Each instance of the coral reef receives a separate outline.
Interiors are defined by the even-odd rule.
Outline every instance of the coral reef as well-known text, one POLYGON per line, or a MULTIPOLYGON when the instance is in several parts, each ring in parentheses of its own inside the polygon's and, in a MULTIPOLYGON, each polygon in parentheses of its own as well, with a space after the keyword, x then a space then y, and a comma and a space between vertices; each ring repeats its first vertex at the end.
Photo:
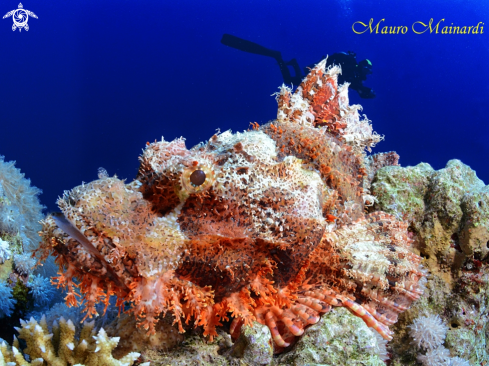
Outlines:
POLYGON ((43 207, 40 203, 38 197, 41 191, 35 187, 31 186, 30 182, 15 166, 15 162, 5 162, 4 157, 0 155, 0 316, 2 323, 0 330, 0 337, 7 339, 12 339, 13 327, 19 324, 19 319, 23 317, 35 306, 47 304, 47 295, 54 293, 48 278, 42 276, 44 298, 39 291, 40 275, 34 276, 34 269, 36 261, 32 256, 32 250, 38 246, 39 238, 38 231, 42 228, 39 222, 43 217, 42 211, 43 207))
POLYGON ((268 365, 273 362, 273 348, 271 344, 272 342, 270 331, 267 326, 255 322, 252 326, 243 326, 239 336, 228 353, 228 359, 237 358, 243 360, 245 364, 268 365))
POLYGON ((425 293, 409 310, 404 313, 395 327, 396 334, 390 345, 392 352, 392 365, 415 365, 417 359, 426 364, 443 356, 453 364, 485 365, 489 359, 489 243, 489 187, 476 177, 475 172, 458 160, 450 160, 444 168, 437 171, 425 163, 412 167, 389 166, 381 168, 376 174, 372 184, 372 192, 377 200, 372 210, 383 210, 409 223, 409 229, 414 241, 414 250, 419 251, 426 266, 430 271, 425 293), (433 319, 434 314, 449 327, 438 348, 433 344, 426 353, 411 345, 413 328, 434 328, 432 322, 426 323, 426 318, 433 319))
POLYGON ((307 327, 315 323, 334 306, 347 308, 386 339, 392 339, 391 325, 423 293, 425 273, 420 265, 421 257, 411 252, 407 224, 384 212, 364 213, 373 198, 363 186, 370 172, 396 159, 392 154, 371 164, 365 164, 366 152, 383 138, 373 132, 369 120, 359 115, 360 106, 349 106, 347 85, 337 86, 338 67, 325 68, 325 59, 315 67, 294 92, 284 85, 276 95, 278 106, 277 119, 263 126, 254 123, 251 131, 233 134, 229 131, 212 136, 208 142, 187 150, 183 139, 149 143, 140 159, 139 173, 134 181, 128 184, 101 171, 97 180, 68 191, 57 201, 62 213, 52 215, 43 221, 41 253, 43 258, 52 253, 61 269, 55 283, 68 290, 67 305, 78 305, 76 287, 80 289, 88 317, 96 315, 95 303, 107 303, 113 294, 120 304, 131 302, 130 310, 150 334, 155 332, 155 323, 169 311, 181 333, 184 324, 194 320, 194 326, 203 326, 204 336, 217 337, 216 327, 232 317, 230 332, 237 339, 242 325, 251 325, 255 321, 269 327, 276 352, 280 352, 294 343, 307 327))
MULTIPOLYGON (((325 61, 318 64, 295 91, 283 85, 276 94, 278 105, 277 119, 261 126, 254 122, 251 129, 242 133, 221 132, 189 150, 183 140, 149 142, 140 159, 140 166, 136 179, 129 184, 100 168, 97 180, 66 192, 57 202, 61 211, 42 220, 41 244, 36 252, 43 262, 52 253, 58 265, 57 287, 66 289, 66 304, 56 304, 41 318, 20 322, 19 337, 26 346, 15 338, 12 345, 0 344, 0 364, 17 365, 124 365, 195 365, 383 365, 388 359, 391 366, 488 365, 489 352, 489 189, 469 167, 454 159, 438 172, 424 162, 414 167, 400 167, 397 153, 365 154, 383 138, 374 132, 368 119, 359 115, 361 107, 348 105, 348 84, 337 86, 338 67, 325 68, 325 61), (88 322, 79 330, 63 314, 78 322, 96 316, 97 325, 88 322), (84 305, 85 317, 77 306, 84 305), (117 317, 117 307, 125 312, 117 317)), ((42 216, 37 193, 19 171, 0 157, 0 313, 11 327, 13 313, 24 314, 32 304, 47 305, 55 292, 45 276, 33 273, 36 223, 42 216)))
MULTIPOLYGON (((230 348, 232 344, 229 335, 223 334, 219 329, 212 341, 206 341, 202 334, 191 334, 191 331, 185 334, 186 338, 182 344, 168 352, 153 350, 143 350, 141 357, 142 361, 150 362, 150 366, 186 366, 190 365, 201 366, 238 366, 243 365, 240 358, 230 358, 221 353, 229 352, 230 348)), ((259 365, 252 362, 250 365, 259 365)))
POLYGON ((39 221, 43 218, 42 211, 43 207, 39 201, 38 196, 42 191, 30 185, 30 180, 25 178, 19 169, 15 168, 15 162, 5 162, 3 156, 0 156, 0 231, 4 237, 8 234, 12 236, 20 235, 22 241, 24 251, 35 249, 39 240, 37 232, 40 228, 39 221))
POLYGON ((387 358, 386 341, 360 319, 345 309, 340 308, 323 316, 318 323, 306 329, 304 334, 288 352, 273 356, 272 337, 269 328, 256 322, 251 326, 243 326, 241 333, 237 340, 233 343, 228 334, 220 331, 212 342, 206 342, 197 331, 193 334, 192 330, 185 334, 185 340, 176 347, 170 350, 152 348, 141 351, 141 360, 150 361, 152 366, 175 365, 197 365, 202 366, 218 365, 227 366, 250 365, 258 366, 265 365, 281 366, 330 365, 340 366, 357 365, 382 366, 387 358))
POLYGON ((178 333, 178 328, 172 325, 172 319, 168 316, 158 321, 155 326, 155 334, 149 334, 143 329, 137 326, 135 317, 130 314, 122 314, 104 328, 108 335, 120 338, 117 348, 113 352, 114 357, 119 357, 130 352, 139 352, 144 350, 144 352, 155 351, 167 351, 182 343, 185 339, 184 334, 178 333))
POLYGON ((428 316, 421 316, 415 319, 412 325, 407 328, 410 328, 409 334, 413 340, 412 343, 420 352, 417 357, 417 360, 425 366, 430 366, 445 365, 454 363, 463 364, 468 362, 460 357, 450 358, 450 351, 443 346, 447 332, 448 327, 438 315, 433 315, 429 314, 428 316))
MULTIPOLYGON (((414 250, 419 250, 430 271, 424 295, 400 316, 398 323, 393 328, 395 333, 392 341, 386 345, 373 339, 370 330, 357 318, 338 309, 323 316, 319 323, 306 329, 303 336, 291 349, 270 361, 268 365, 313 364, 323 364, 348 365, 357 362, 379 364, 390 358, 390 365, 400 366, 419 365, 447 365, 454 366, 487 365, 489 347, 488 310, 489 300, 487 290, 489 286, 488 258, 476 250, 467 256, 453 234, 467 227, 467 220, 478 217, 472 227, 487 229, 486 221, 489 217, 487 187, 474 178, 475 174, 471 169, 458 161, 451 161, 441 173, 449 182, 437 179, 434 187, 431 178, 437 172, 425 163, 412 167, 388 166, 378 168, 372 176, 372 192, 377 202, 371 210, 384 210, 397 217, 405 219, 409 224, 409 230, 415 244, 414 250), (451 217, 460 220, 456 226, 449 221, 447 227, 456 227, 456 231, 440 237, 435 235, 423 236, 436 226, 433 221, 437 216, 425 214, 436 208, 446 207, 454 211, 457 204, 463 214, 451 217), (464 192, 455 199, 450 191, 456 187, 450 177, 453 173, 445 172, 452 169, 459 171, 461 176, 466 175, 473 178, 465 180, 461 178, 456 192, 464 192), (432 201, 431 190, 438 185, 445 187, 438 195, 445 199, 432 201), (468 198, 478 197, 477 205, 467 205, 468 198), (481 207, 476 217, 473 212, 473 207, 481 207)), ((153 365, 179 364, 218 365, 238 365, 243 360, 248 342, 243 331, 234 345, 220 332, 215 341, 208 344, 192 333, 182 344, 173 350, 142 352, 142 359, 155 361, 153 365), (234 348, 239 348, 241 352, 230 352, 234 348)), ((254 349, 262 349, 269 344, 266 337, 255 338, 254 349)), ((253 359, 254 352, 247 352, 247 360, 253 359)), ((246 361, 253 365, 260 363, 246 361)))
POLYGON ((357 318, 352 316, 345 309, 337 309, 322 318, 318 323, 310 327, 305 335, 301 338, 290 352, 282 355, 277 360, 277 365, 284 366, 288 365, 301 366, 322 364, 342 366, 351 365, 361 365, 378 366, 385 365, 384 361, 387 357, 385 342, 381 337, 377 337, 375 332, 357 318))
POLYGON ((431 315, 429 316, 424 316, 416 318, 412 325, 409 326, 410 329, 409 334, 413 341, 412 343, 419 349, 433 349, 440 345, 444 342, 448 328, 438 315, 431 315))
POLYGON ((32 271, 36 261, 30 256, 32 250, 36 248, 39 241, 38 232, 41 228, 39 221, 43 218, 42 211, 43 207, 40 203, 38 197, 41 191, 30 185, 30 180, 26 179, 19 169, 15 168, 15 162, 5 162, 4 157, 0 155, 0 281, 9 281, 12 288, 18 280, 27 283, 29 275, 32 271))
POLYGON ((324 61, 316 66, 294 93, 284 85, 277 94, 278 108, 277 120, 261 127, 254 123, 252 131, 234 134, 227 132, 212 137, 209 142, 187 150, 182 139, 149 143, 140 159, 141 163, 137 179, 129 184, 101 173, 99 179, 66 192, 58 202, 62 214, 49 216, 43 223, 41 253, 43 257, 53 253, 61 269, 57 284, 68 289, 67 304, 77 305, 77 285, 85 302, 87 316, 96 316, 95 303, 106 303, 115 294, 120 305, 126 301, 133 303, 131 309, 144 328, 153 334, 155 322, 169 310, 181 332, 184 322, 194 321, 194 326, 203 326, 205 336, 216 337, 216 327, 232 315, 231 334, 237 337, 243 324, 249 325, 256 320, 270 329, 276 353, 294 343, 307 326, 315 323, 334 306, 344 306, 389 340, 393 336, 389 326, 423 293, 424 273, 420 265, 421 258, 410 252, 411 241, 406 224, 383 212, 364 214, 365 202, 372 198, 362 186, 368 169, 364 153, 382 138, 374 133, 368 120, 359 116, 359 106, 348 105, 348 86, 337 86, 338 66, 326 70, 324 61))
POLYGON ((16 299, 13 299, 13 293, 12 295, 13 289, 9 286, 8 286, 6 282, 0 282, 0 318, 7 316, 7 317, 11 315, 14 307, 16 303, 16 299))
POLYGON ((426 354, 418 356, 418 360, 425 366, 441 366, 450 364, 450 353, 447 349, 440 345, 439 347, 428 350, 426 354))
POLYGON ((36 262, 35 258, 33 258, 31 253, 23 253, 21 254, 17 254, 14 256, 15 270, 21 275, 27 276, 28 274, 32 272, 35 266, 36 262))
MULTIPOLYGON (((21 353, 19 342, 16 338, 11 348, 4 342, 0 346, 0 365, 24 366, 31 365, 63 366, 74 365, 99 366, 103 365, 118 366, 131 366, 138 358, 140 353, 130 353, 118 360, 112 357, 112 351, 118 345, 119 338, 109 338, 102 327, 95 336, 93 322, 85 323, 78 339, 74 338, 76 329, 71 320, 59 319, 59 324, 55 323, 50 334, 44 316, 39 323, 32 318, 29 322, 21 321, 22 327, 18 329, 20 339, 24 340, 27 346, 21 353), (26 354, 31 362, 28 362, 22 353, 26 354)), ((149 366, 149 362, 143 365, 149 366)))
MULTIPOLYGON (((61 297, 61 300, 58 301, 49 306, 43 306, 28 313, 30 315, 29 320, 31 317, 39 322, 43 316, 44 317, 49 329, 51 329, 54 323, 59 321, 60 318, 70 319, 75 324, 81 324, 84 317, 81 307, 68 307, 61 297)), ((103 321, 101 323, 101 319, 106 318, 111 311, 113 309, 109 306, 106 316, 102 317, 98 317, 93 320, 97 329, 106 326, 107 322, 103 321)), ((112 316, 109 320, 113 320, 112 316)), ((102 307, 103 310, 103 304, 102 307)))
POLYGON ((0 239, 0 264, 4 264, 5 262, 11 258, 11 251, 9 246, 9 242, 8 242, 4 240, 0 239))
POLYGON ((36 304, 43 306, 49 303, 49 300, 55 292, 53 287, 51 284, 49 279, 38 274, 38 275, 33 276, 27 285, 29 288, 32 296, 36 304))

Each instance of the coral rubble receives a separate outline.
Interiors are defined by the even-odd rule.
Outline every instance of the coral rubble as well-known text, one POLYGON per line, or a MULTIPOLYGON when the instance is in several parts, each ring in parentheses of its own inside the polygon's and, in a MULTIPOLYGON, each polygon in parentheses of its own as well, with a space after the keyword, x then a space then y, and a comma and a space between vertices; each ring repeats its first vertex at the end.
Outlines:
POLYGON ((366 152, 382 138, 372 131, 369 120, 359 115, 360 106, 349 106, 347 85, 337 86, 338 67, 326 68, 323 60, 309 74, 295 92, 284 85, 277 94, 278 108, 277 119, 263 126, 254 123, 251 131, 233 134, 229 132, 213 135, 208 142, 187 150, 183 139, 149 143, 140 159, 139 174, 130 184, 102 172, 97 180, 66 192, 57 202, 63 214, 51 215, 43 221, 41 256, 54 255, 61 270, 55 282, 68 290, 67 304, 78 305, 78 286, 89 317, 97 314, 95 303, 108 303, 111 295, 117 296, 119 304, 132 303, 130 310, 150 334, 155 332, 155 325, 164 314, 171 313, 181 333, 189 321, 204 328, 204 336, 217 337, 216 327, 231 318, 230 334, 237 339, 243 326, 250 326, 255 321, 268 327, 277 353, 292 345, 305 330, 333 307, 345 307, 386 339, 392 339, 391 327, 406 308, 423 293, 425 273, 420 264, 422 258, 410 251, 412 242, 407 230, 408 225, 392 215, 381 211, 364 214, 374 199, 364 184, 377 168, 397 161, 392 153, 370 164, 366 163, 366 152))

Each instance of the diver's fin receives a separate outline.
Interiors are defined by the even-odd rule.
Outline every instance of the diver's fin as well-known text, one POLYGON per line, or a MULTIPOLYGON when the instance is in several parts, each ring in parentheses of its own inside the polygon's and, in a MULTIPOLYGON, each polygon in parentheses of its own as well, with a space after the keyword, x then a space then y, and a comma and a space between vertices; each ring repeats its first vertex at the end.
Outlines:
POLYGON ((275 58, 276 60, 277 58, 281 59, 281 53, 278 51, 271 50, 256 43, 246 40, 240 38, 229 34, 224 34, 221 39, 221 43, 227 46, 243 51, 247 52, 275 58))

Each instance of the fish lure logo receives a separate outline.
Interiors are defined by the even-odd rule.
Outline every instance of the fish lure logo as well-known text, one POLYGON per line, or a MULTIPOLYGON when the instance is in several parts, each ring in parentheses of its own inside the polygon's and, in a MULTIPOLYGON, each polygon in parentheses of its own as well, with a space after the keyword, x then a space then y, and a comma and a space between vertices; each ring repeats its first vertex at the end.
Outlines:
POLYGON ((23 27, 27 32, 29 29, 29 27, 27 23, 30 16, 37 19, 37 15, 32 12, 28 10, 24 9, 22 3, 19 3, 18 8, 11 11, 4 15, 3 18, 4 19, 9 17, 12 16, 13 20, 12 30, 14 31, 18 28, 20 33, 23 27))

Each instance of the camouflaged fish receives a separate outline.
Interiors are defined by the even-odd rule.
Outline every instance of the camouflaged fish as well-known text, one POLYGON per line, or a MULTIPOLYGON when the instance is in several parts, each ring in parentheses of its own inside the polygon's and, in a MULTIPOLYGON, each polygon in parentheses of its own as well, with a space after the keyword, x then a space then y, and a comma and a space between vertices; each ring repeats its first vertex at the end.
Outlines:
POLYGON ((308 325, 318 322, 320 316, 337 306, 344 306, 387 339, 393 337, 389 327, 423 292, 425 272, 420 265, 421 258, 410 251, 411 240, 405 223, 384 212, 365 213, 374 200, 367 190, 366 177, 372 175, 366 162, 366 152, 382 138, 372 131, 369 119, 359 114, 360 106, 349 106, 348 84, 337 86, 337 76, 341 70, 336 66, 325 69, 326 59, 315 67, 294 92, 286 86, 282 86, 276 96, 278 103, 277 119, 261 126, 254 122, 248 131, 233 134, 229 131, 212 136, 209 141, 187 150, 183 139, 148 143, 140 160, 140 168, 136 180, 127 184, 116 177, 104 176, 65 193, 58 203, 64 217, 48 217, 44 222, 40 252, 44 255, 54 254, 61 269, 57 282, 68 289, 67 304, 78 305, 75 277, 89 317, 96 314, 95 303, 108 301, 111 295, 117 296, 119 303, 130 302, 132 311, 143 327, 154 333, 154 324, 166 313, 171 313, 180 330, 184 331, 183 321, 204 327, 204 334, 212 338, 223 321, 232 320, 230 331, 236 338, 242 325, 257 321, 270 329, 277 353, 292 344, 308 325))

